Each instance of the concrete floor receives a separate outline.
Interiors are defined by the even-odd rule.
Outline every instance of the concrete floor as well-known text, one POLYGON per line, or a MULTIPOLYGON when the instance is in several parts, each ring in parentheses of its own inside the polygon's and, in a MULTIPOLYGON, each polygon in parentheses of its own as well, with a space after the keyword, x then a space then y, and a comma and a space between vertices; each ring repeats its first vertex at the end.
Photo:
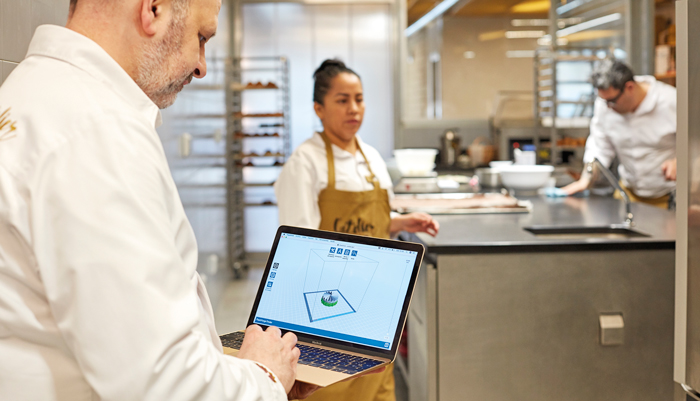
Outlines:
MULTIPOLYGON (((215 307, 215 319, 218 334, 224 334, 239 330, 246 326, 255 296, 257 292, 264 270, 262 267, 252 267, 241 279, 229 281, 225 287, 215 307)), ((396 368, 395 370, 396 382, 396 401, 408 401, 408 394, 406 384, 396 368)))

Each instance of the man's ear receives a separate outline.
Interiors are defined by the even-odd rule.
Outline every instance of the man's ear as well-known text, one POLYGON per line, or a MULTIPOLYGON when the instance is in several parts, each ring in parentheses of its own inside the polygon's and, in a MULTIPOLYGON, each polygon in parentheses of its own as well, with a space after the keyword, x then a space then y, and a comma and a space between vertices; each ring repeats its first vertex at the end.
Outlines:
POLYGON ((158 29, 164 18, 164 1, 160 0, 141 0, 141 7, 140 20, 142 28, 145 34, 149 36, 154 36, 157 32, 158 29))

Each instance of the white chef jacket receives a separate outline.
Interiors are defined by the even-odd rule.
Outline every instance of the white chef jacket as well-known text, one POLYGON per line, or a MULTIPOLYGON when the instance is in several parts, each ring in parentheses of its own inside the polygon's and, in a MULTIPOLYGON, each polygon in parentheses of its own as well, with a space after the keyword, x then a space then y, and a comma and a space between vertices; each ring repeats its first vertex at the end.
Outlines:
POLYGON ((0 139, 0 400, 64 401, 125 400, 287 400, 283 387, 252 362, 224 355, 214 325, 212 310, 205 288, 197 272, 197 245, 167 165, 165 156, 155 129, 160 123, 160 111, 121 67, 96 43, 73 31, 57 26, 39 26, 25 58, 0 89, 0 110, 9 109, 17 131, 0 139))
MULTIPOLYGON (((325 143, 319 133, 314 133, 313 137, 301 144, 293 153, 283 168, 274 186, 279 212, 279 224, 318 229, 321 222, 321 215, 318 203, 319 193, 328 186, 328 164, 325 143)), ((374 188, 366 179, 370 174, 367 164, 359 151, 353 154, 335 145, 331 145, 335 164, 336 189, 353 192, 368 191, 374 188)), ((382 188, 388 191, 390 199, 393 198, 392 183, 385 163, 378 151, 362 141, 360 137, 356 136, 357 140, 382 188)))
POLYGON ((675 186, 675 182, 666 180, 661 167, 663 162, 676 157, 676 88, 658 81, 652 76, 636 76, 635 81, 649 83, 649 89, 643 101, 634 112, 622 115, 607 107, 606 102, 600 98, 596 100, 588 138, 584 155, 584 163, 591 162, 596 156, 605 166, 610 166, 616 155, 620 163, 618 170, 623 184, 637 195, 644 197, 660 197, 670 192, 675 186))

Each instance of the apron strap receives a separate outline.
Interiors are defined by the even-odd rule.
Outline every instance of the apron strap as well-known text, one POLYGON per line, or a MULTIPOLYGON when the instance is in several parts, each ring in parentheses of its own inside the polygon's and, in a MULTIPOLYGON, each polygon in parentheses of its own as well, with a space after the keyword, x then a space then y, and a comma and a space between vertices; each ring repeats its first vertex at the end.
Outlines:
MULTIPOLYGON (((331 188, 335 189, 335 169, 333 153, 331 143, 323 131, 320 134, 325 144, 326 150, 326 154, 328 166, 328 188, 331 188)), ((368 182, 372 183, 375 188, 378 188, 378 182, 375 175, 372 170, 369 162, 363 151, 360 146, 356 138, 355 137, 356 146, 363 158, 365 162, 370 173, 370 176, 366 177, 368 182)))
POLYGON ((370 177, 367 177, 368 182, 372 183, 375 188, 376 189, 377 189, 379 184, 377 179, 371 168, 370 164, 358 142, 356 138, 355 139, 355 140, 357 148, 363 157, 370 173, 370 177))
POLYGON ((328 168, 328 188, 335 189, 335 170, 333 153, 331 144, 325 133, 321 132, 320 134, 325 144, 326 149, 326 153, 328 168))

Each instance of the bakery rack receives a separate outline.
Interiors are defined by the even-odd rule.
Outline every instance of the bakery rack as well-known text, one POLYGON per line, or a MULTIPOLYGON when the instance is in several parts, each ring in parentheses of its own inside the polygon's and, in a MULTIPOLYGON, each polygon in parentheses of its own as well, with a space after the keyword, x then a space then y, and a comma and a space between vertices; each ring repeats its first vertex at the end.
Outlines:
POLYGON ((248 255, 246 251, 246 209, 256 207, 276 207, 272 185, 291 152, 289 131, 290 121, 289 60, 284 57, 244 57, 231 59, 226 87, 227 121, 227 206, 228 251, 230 268, 238 278, 247 267, 248 255))

